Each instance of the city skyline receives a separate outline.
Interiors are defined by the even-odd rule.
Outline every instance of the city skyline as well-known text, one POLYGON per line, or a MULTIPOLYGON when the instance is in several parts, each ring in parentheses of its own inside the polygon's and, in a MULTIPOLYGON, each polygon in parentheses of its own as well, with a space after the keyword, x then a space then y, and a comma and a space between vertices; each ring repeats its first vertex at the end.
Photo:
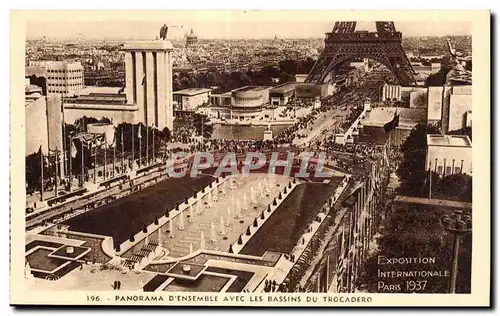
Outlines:
MULTIPOLYGON (((245 20, 205 21, 194 21, 187 19, 184 22, 178 19, 170 19, 162 21, 108 21, 104 22, 94 21, 77 21, 69 23, 65 21, 40 21, 26 22, 26 36, 28 40, 39 39, 43 38, 57 40, 69 40, 73 39, 90 40, 126 40, 153 39, 158 36, 160 27, 165 23, 176 26, 169 29, 169 39, 181 39, 192 29, 197 36, 202 39, 268 39, 276 37, 283 38, 320 38, 325 33, 331 31, 336 20, 333 16, 331 21, 305 21, 261 20, 249 21, 245 20)), ((429 21, 394 21, 396 29, 402 33, 404 37, 421 36, 470 36, 470 26, 467 22, 447 21, 429 21)), ((363 21, 357 23, 356 30, 375 31, 375 21, 363 21)))

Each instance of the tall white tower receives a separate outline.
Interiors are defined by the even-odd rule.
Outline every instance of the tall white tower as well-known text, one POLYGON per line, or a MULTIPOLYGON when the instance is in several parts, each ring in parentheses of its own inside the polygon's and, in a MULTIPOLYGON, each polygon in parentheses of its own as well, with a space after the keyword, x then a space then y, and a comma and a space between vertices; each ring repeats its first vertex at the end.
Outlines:
POLYGON ((138 109, 135 117, 136 123, 141 122, 148 126, 154 125, 161 130, 167 126, 171 132, 173 128, 173 108, 172 85, 172 55, 173 47, 171 42, 166 40, 158 40, 154 41, 143 41, 129 42, 124 45, 125 57, 126 83, 125 91, 127 98, 127 103, 137 105, 138 109))

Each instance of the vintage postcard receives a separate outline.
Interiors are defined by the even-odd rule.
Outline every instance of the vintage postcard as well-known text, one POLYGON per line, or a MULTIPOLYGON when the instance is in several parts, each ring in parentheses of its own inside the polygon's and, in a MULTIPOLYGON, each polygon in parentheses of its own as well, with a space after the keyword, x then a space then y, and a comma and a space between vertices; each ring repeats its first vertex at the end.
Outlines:
POLYGON ((11 304, 250 306, 490 306, 490 13, 486 11, 189 11, 140 12, 124 11, 15 11, 11 13, 11 304))

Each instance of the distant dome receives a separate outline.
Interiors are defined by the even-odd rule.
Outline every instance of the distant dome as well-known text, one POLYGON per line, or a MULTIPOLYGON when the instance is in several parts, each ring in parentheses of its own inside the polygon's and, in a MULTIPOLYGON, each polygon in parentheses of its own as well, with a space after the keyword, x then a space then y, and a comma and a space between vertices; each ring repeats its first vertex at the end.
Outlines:
POLYGON ((197 37, 194 33, 192 28, 190 32, 186 37, 189 39, 197 39, 197 37))
POLYGON ((194 33, 192 28, 190 32, 190 33, 186 35, 186 46, 196 45, 198 39, 196 35, 194 33))

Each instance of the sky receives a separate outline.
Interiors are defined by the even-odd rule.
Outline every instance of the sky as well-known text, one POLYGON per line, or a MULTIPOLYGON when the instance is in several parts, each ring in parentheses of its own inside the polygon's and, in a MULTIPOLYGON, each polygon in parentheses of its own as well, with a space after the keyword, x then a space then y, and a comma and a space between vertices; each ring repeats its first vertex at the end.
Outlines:
MULTIPOLYGON (((165 23, 170 26, 169 31, 169 38, 181 38, 192 29, 201 38, 244 38, 272 38, 276 35, 280 38, 293 38, 322 37, 325 32, 331 31, 335 21, 335 16, 317 18, 307 12, 298 15, 296 11, 292 14, 273 16, 269 14, 256 16, 230 13, 215 13, 219 15, 209 15, 204 13, 190 12, 189 13, 166 16, 165 19, 145 20, 138 20, 140 14, 134 16, 132 20, 120 20, 92 21, 79 19, 51 20, 46 18, 42 21, 28 21, 26 25, 27 40, 45 37, 49 39, 73 39, 78 38, 92 40, 100 39, 117 40, 152 39, 158 36, 160 27, 165 23)), ((471 35, 470 24, 466 22, 438 20, 434 19, 415 21, 395 21, 396 30, 403 32, 403 36, 420 36, 471 35)), ((357 30, 375 31, 375 23, 371 21, 357 22, 357 30)))

